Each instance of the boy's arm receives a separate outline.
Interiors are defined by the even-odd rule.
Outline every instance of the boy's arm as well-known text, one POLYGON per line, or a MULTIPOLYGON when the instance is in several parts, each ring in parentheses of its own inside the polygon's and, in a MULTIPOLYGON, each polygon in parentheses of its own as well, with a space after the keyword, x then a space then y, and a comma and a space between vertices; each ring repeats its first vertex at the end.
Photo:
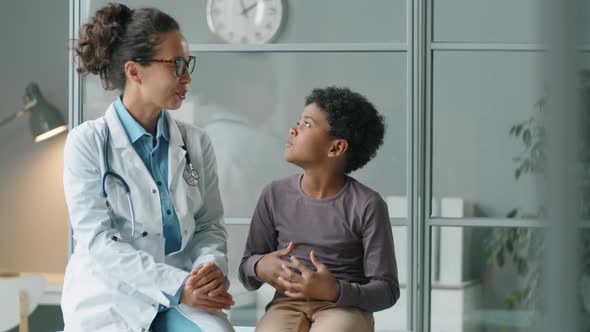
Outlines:
POLYGON ((370 280, 365 284, 351 283, 343 280, 339 280, 341 291, 336 305, 359 307, 369 312, 374 312, 386 309, 394 305, 399 298, 400 294, 393 240, 387 207, 385 202, 378 194, 374 194, 367 201, 363 215, 363 232, 364 266, 365 276, 370 280))
POLYGON ((247 290, 255 290, 261 287, 263 282, 256 274, 256 265, 261 258, 266 254, 270 253, 277 250, 277 233, 272 218, 270 206, 270 184, 263 191, 259 199, 251 221, 248 238, 242 259, 239 268, 239 279, 247 290))

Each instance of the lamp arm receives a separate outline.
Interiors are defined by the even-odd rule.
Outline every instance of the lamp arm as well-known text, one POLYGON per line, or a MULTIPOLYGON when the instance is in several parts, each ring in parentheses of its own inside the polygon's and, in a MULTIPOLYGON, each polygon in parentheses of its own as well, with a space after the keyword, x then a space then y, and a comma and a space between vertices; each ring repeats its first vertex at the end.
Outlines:
POLYGON ((9 116, 1 120, 0 121, 0 127, 2 127, 13 120, 18 118, 24 115, 30 110, 37 104, 37 101, 34 99, 30 101, 26 99, 25 98, 24 103, 25 105, 20 110, 9 116))
POLYGON ((0 127, 2 127, 13 120, 22 116, 29 110, 27 109, 21 109, 15 113, 1 120, 0 121, 0 127))

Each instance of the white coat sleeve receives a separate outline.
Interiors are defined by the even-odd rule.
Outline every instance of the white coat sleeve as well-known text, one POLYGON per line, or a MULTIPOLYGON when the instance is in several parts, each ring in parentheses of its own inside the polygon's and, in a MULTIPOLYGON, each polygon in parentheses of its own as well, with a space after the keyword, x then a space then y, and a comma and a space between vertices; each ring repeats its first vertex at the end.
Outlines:
POLYGON ((213 147, 209 136, 203 132, 201 139, 201 147, 203 166, 202 186, 203 200, 203 205, 195 216, 196 229, 193 237, 187 245, 187 249, 190 250, 190 256, 193 263, 193 268, 205 262, 214 262, 227 277, 228 265, 226 254, 227 250, 226 240, 227 236, 226 230, 223 224, 223 208, 218 183, 216 160, 213 147))
POLYGON ((102 194, 101 145, 95 137, 97 133, 92 127, 83 125, 72 130, 67 137, 64 153, 64 190, 69 213, 70 221, 77 250, 83 250, 87 252, 96 266, 96 273, 103 273, 106 278, 122 291, 151 302, 156 302, 166 306, 170 306, 170 301, 163 293, 175 294, 188 276, 187 272, 166 264, 156 262, 151 255, 126 243, 111 240, 112 235, 120 236, 119 232, 112 226, 102 194))

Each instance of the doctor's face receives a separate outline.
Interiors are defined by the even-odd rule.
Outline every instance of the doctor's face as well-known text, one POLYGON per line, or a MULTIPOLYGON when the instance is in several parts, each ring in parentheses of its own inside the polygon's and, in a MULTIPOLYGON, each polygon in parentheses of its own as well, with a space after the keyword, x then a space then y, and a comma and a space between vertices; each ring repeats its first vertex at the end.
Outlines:
POLYGON ((172 32, 164 33, 160 35, 160 43, 152 60, 156 60, 173 61, 171 62, 162 62, 154 61, 142 68, 142 83, 140 89, 143 98, 158 108, 173 110, 178 109, 181 105, 186 96, 188 90, 188 86, 192 81, 190 72, 187 68, 181 76, 177 76, 177 66, 173 60, 182 60, 189 61, 189 56, 188 45, 183 35, 178 31, 172 32))
POLYGON ((296 126, 292 127, 286 144, 284 156, 287 161, 305 169, 309 167, 319 166, 328 161, 328 155, 334 139, 329 134, 330 128, 328 120, 328 113, 314 103, 306 106, 296 126))

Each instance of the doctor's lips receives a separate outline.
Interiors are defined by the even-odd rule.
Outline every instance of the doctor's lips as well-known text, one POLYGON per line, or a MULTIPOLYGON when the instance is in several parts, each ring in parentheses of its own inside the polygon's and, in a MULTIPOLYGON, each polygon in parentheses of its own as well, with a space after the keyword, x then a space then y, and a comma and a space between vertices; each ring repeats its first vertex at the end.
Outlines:
POLYGON ((177 95, 179 99, 184 100, 186 97, 187 90, 178 90, 177 92, 176 90, 176 95, 177 95))
POLYGON ((293 145, 294 144, 290 141, 286 141, 288 142, 285 144, 285 148, 291 148, 293 145))

